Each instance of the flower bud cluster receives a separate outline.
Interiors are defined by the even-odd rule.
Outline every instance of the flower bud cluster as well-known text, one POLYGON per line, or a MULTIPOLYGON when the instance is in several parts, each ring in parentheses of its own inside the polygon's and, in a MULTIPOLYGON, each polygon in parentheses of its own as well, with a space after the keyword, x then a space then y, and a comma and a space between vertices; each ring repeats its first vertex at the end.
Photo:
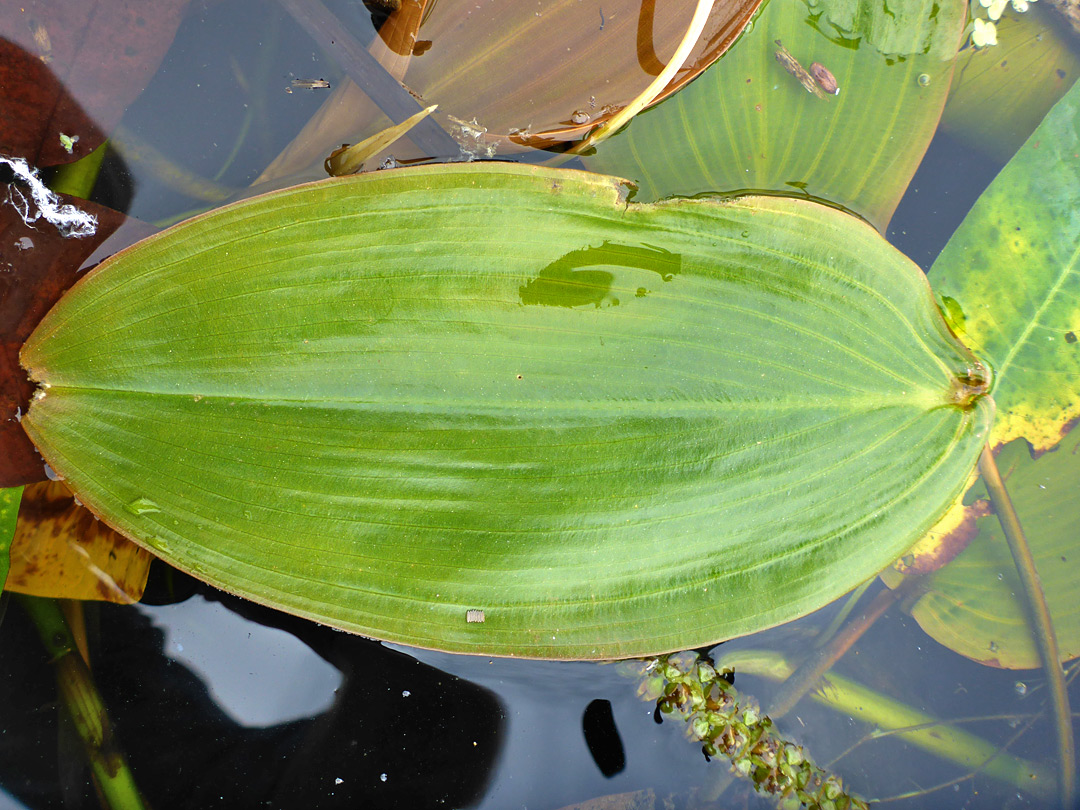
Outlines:
POLYGON ((846 792, 840 779, 815 765, 799 745, 784 740, 777 732, 770 718, 763 715, 754 699, 740 697, 733 685, 706 660, 691 651, 627 663, 641 680, 638 693, 644 700, 655 701, 659 715, 679 715, 685 720, 688 737, 701 742, 704 754, 710 758, 722 756, 730 761, 734 773, 752 781, 757 792, 774 796, 779 807, 785 810, 803 807, 812 810, 867 810, 867 802, 846 792))

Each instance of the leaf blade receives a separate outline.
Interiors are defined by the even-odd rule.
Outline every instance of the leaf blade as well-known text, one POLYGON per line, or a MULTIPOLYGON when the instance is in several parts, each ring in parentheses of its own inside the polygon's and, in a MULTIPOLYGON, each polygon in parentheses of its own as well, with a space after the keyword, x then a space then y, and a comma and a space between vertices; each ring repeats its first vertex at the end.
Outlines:
POLYGON ((931 268, 931 279, 960 336, 993 365, 996 376, 994 389, 1000 415, 991 438, 995 446, 1025 437, 1037 451, 1053 448, 1080 414, 1080 354, 1075 345, 1080 319, 1080 219, 1075 215, 1080 205, 1080 89, 1076 85, 1057 104, 978 201, 931 268))
POLYGON ((955 405, 955 379, 974 361, 942 324, 922 274, 862 223, 832 209, 781 199, 626 205, 618 181, 586 174, 517 167, 446 166, 322 183, 242 203, 147 242, 86 279, 41 325, 24 350, 23 361, 48 387, 23 422, 43 453, 93 510, 173 562, 224 588, 365 634, 422 646, 488 654, 606 658, 694 646, 781 622, 821 604, 885 565, 932 521, 964 484, 989 417, 990 404, 955 405), (484 610, 485 622, 466 622, 467 610, 484 610))
POLYGON ((758 15, 752 28, 696 81, 667 102, 637 117, 620 136, 602 145, 585 163, 589 169, 620 174, 641 183, 643 202, 678 195, 756 190, 788 194, 804 193, 851 209, 883 230, 931 141, 948 92, 953 58, 966 13, 964 3, 929 4, 921 0, 900 3, 893 11, 906 24, 897 32, 882 12, 883 4, 823 1, 809 6, 797 0, 769 3, 758 15), (775 60, 778 39, 806 69, 816 60, 832 71, 839 84, 839 95, 819 99, 809 93, 775 60))

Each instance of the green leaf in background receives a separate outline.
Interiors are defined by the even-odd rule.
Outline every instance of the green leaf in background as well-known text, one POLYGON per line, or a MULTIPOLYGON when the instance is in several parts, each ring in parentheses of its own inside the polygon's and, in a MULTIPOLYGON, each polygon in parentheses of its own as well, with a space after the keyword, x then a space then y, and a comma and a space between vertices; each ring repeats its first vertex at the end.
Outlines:
MULTIPOLYGON (((1026 533, 1051 612, 1062 658, 1080 656, 1080 611, 1077 606, 1077 566, 1080 562, 1075 504, 1080 473, 1080 431, 1069 431, 1080 411, 1080 357, 1075 337, 1080 328, 1080 188, 1080 87, 1074 86, 1051 112, 977 202, 931 269, 931 279, 952 328, 995 367, 994 397, 999 408, 990 443, 1002 446, 997 462, 1026 533)), ((979 481, 965 496, 966 507, 950 512, 950 523, 934 533, 945 546, 952 540, 969 543, 957 558, 934 575, 929 590, 911 610, 923 629, 942 644, 977 661, 1009 668, 1035 668, 1040 663, 1027 626, 1018 575, 996 516, 985 514, 985 486, 979 481)), ((895 587, 897 576, 890 572, 885 580, 895 587)))
POLYGON ((881 0, 822 0, 810 6, 800 0, 770 0, 748 33, 699 79, 660 106, 637 117, 621 135, 599 146, 596 156, 584 159, 588 168, 627 176, 642 185, 642 200, 745 189, 807 194, 850 208, 883 230, 907 187, 935 131, 949 86, 953 59, 966 17, 967 4, 961 0, 901 0, 887 5, 881 0), (778 39, 805 68, 818 61, 835 75, 840 94, 819 99, 805 90, 775 59, 778 39))
POLYGON ((632 205, 620 180, 595 175, 511 165, 458 164, 370 174, 282 190, 185 222, 120 254, 85 277, 44 319, 24 348, 22 362, 44 387, 22 423, 48 461, 92 510, 175 565, 227 590, 364 635, 453 651, 556 658, 608 658, 695 647, 797 618, 852 588, 895 558, 959 495, 988 431, 992 403, 970 387, 976 360, 948 332, 920 270, 858 219, 814 203, 776 198, 632 205))
POLYGON ((997 23, 999 45, 982 49, 966 48, 957 59, 952 86, 941 120, 942 127, 951 134, 1003 162, 1011 158, 1052 107, 1071 87, 1080 73, 1080 61, 1067 40, 1072 36, 1047 8, 1033 3, 1025 13, 1007 12, 997 23))
POLYGON ((9 553, 12 539, 14 536, 23 487, 0 488, 0 591, 2 591, 7 578, 10 561, 9 553))
MULTIPOLYGON (((1036 669, 1041 664, 1025 615, 1021 586, 1014 562, 996 514, 976 519, 978 533, 964 551, 950 564, 934 574, 928 591, 916 604, 911 613, 926 633, 952 650, 980 662, 1011 669, 1036 669)), ((1073 430, 1056 449, 1033 460, 1026 441, 1014 440, 1002 448, 996 459, 1032 549, 1054 625, 1062 661, 1080 656, 1080 520, 1076 507, 1080 500, 1080 430, 1073 430)), ((988 496, 980 480, 964 498, 969 503, 988 496)))
POLYGON ((960 338, 993 366, 995 374, 994 397, 999 409, 991 439, 994 446, 1020 437, 1028 440, 1037 451, 1054 447, 1080 413, 1080 141, 1080 86, 1074 86, 1049 114, 977 202, 931 268, 930 277, 947 316, 960 338))

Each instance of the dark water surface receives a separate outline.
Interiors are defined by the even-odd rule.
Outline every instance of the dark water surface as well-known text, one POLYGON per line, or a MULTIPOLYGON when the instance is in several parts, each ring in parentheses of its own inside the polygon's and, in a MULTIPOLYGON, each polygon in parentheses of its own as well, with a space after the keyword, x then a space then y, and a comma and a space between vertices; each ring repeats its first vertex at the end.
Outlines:
MULTIPOLYGON (((369 641, 241 601, 155 563, 143 605, 88 605, 93 670, 140 788, 155 808, 405 808, 472 807, 499 810, 562 808, 617 794, 634 794, 585 808, 733 808, 771 806, 738 781, 727 785, 725 763, 707 760, 676 718, 657 723, 653 705, 636 696, 637 683, 612 665, 518 661, 420 651, 369 641)), ((149 87, 129 109, 95 190, 95 199, 146 221, 166 224, 209 202, 192 196, 190 176, 208 179, 223 196, 239 196, 318 108, 327 91, 292 88, 292 79, 340 80, 342 70, 275 4, 195 3, 149 87)), ((844 657, 837 669, 872 689, 937 718, 992 717, 963 727, 1018 756, 1046 763, 1052 776, 1053 729, 1045 715, 1017 738, 1025 719, 1046 710, 1042 673, 985 668, 954 654, 927 636, 895 606, 844 657)), ((93 808, 99 805, 79 752, 80 742, 58 708, 53 672, 24 613, 13 604, 0 627, 0 808, 93 808)), ((1031 793, 943 761, 894 737, 870 738, 873 728, 806 698, 779 723, 779 731, 837 772, 854 792, 873 799, 909 795, 887 805, 899 808, 1045 808, 1053 805, 1031 793), (932 793, 925 789, 960 780, 932 793)), ((889 227, 889 239, 925 270, 1001 165, 939 133, 889 227)), ((834 605, 787 626, 724 644, 714 652, 769 650, 798 660, 841 608, 834 605)), ((772 680, 735 671, 736 688, 766 704, 777 688, 772 680)), ((370 17, 361 5, 334 4, 360 38, 371 35, 370 17)), ((884 586, 875 582, 863 597, 864 605, 884 586)))

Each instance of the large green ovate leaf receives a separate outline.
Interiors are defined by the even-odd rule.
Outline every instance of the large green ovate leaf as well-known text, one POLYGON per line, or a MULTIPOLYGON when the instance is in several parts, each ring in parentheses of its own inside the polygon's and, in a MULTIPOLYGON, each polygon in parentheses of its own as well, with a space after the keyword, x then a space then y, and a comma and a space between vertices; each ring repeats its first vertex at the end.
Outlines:
POLYGON ((621 174, 641 183, 643 199, 749 189, 809 194, 845 206, 884 229, 934 134, 949 87, 953 60, 967 11, 963 0, 902 0, 886 4, 881 0, 825 0, 809 5, 800 0, 771 0, 754 21, 754 27, 698 80, 658 107, 637 117, 622 135, 604 143, 586 163, 589 168, 621 174), (808 70, 816 60, 835 74, 840 94, 819 99, 810 93, 776 60, 777 40, 808 70))
POLYGON ((1016 155, 982 195, 932 267, 930 277, 955 330, 968 345, 993 365, 996 375, 994 394, 999 410, 992 437, 994 445, 1024 437, 1039 451, 1053 447, 1080 413, 1080 143, 1080 86, 1075 86, 1055 106, 1016 155))
POLYGON ((283 190, 186 222, 119 255, 83 279, 42 322, 23 350, 23 363, 45 388, 22 423, 47 459, 91 509, 174 564, 228 590, 346 629, 408 644, 487 654, 602 659, 692 647, 766 627, 811 611, 865 579, 900 554, 960 492, 988 429, 991 401, 968 397, 961 382, 974 359, 947 331, 920 271, 856 218, 811 203, 780 198, 628 205, 621 182, 599 175, 476 163, 385 172, 283 190))
MULTIPOLYGON (((1014 562, 996 514, 976 519, 977 533, 965 550, 950 564, 934 574, 928 592, 916 604, 911 613, 927 633, 947 647, 977 661, 1006 668, 1035 669, 1041 664, 1027 621, 1021 585, 1014 562)), ((1080 502, 1080 430, 1073 430, 1057 449, 1033 460, 1026 442, 1017 439, 1002 448, 997 461, 1032 550, 1053 622, 1062 661, 1080 656, 1080 518, 1076 507, 1080 502)), ((964 499, 969 502, 988 496, 981 480, 964 499)))

